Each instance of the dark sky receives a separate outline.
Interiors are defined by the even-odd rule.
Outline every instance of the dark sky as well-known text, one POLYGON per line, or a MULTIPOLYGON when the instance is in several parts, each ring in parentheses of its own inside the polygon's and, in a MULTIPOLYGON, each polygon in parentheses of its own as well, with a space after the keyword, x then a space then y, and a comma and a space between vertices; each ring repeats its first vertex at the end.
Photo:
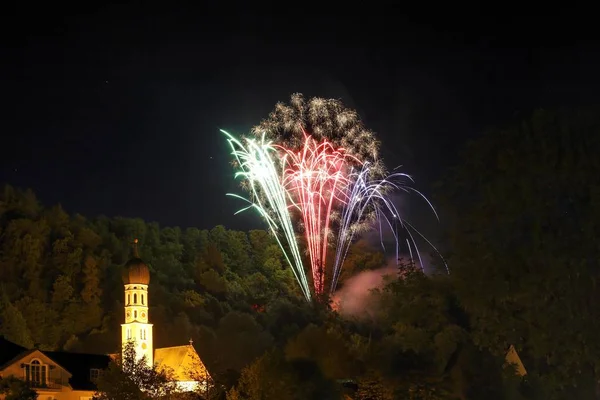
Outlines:
POLYGON ((226 9, 220 14, 190 8, 150 10, 137 6, 108 6, 99 10, 78 13, 56 9, 7 13, 3 29, 0 92, 2 96, 0 182, 33 189, 45 204, 61 203, 68 211, 91 215, 139 217, 166 225, 209 227, 220 224, 235 228, 261 225, 256 215, 232 217, 240 203, 224 195, 236 189, 228 151, 218 128, 241 134, 265 117, 277 101, 287 101, 294 91, 313 96, 341 98, 346 104, 358 110, 366 124, 377 133, 383 144, 383 157, 390 168, 402 163, 425 193, 454 161, 465 140, 477 136, 485 127, 511 120, 536 107, 590 103, 598 100, 600 62, 595 25, 576 16, 507 18, 430 16, 419 18, 396 15, 393 10, 346 9, 336 16, 256 15, 226 9))

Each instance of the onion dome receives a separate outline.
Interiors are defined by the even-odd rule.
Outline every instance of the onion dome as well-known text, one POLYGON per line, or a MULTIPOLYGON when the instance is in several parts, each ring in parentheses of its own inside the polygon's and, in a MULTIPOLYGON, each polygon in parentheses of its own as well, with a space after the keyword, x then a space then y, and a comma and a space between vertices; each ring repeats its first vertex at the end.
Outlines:
POLYGON ((138 239, 135 239, 133 245, 133 258, 128 261, 125 265, 125 269, 124 273, 123 278, 125 284, 139 284, 148 285, 150 280, 150 275, 148 266, 144 262, 139 256, 137 248, 138 239))

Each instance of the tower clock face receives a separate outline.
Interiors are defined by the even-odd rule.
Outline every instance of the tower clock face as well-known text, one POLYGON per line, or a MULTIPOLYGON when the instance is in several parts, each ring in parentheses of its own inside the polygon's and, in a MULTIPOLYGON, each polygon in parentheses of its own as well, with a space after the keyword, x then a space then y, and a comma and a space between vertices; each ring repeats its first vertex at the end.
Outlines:
POLYGON ((128 317, 126 318, 130 318, 131 316, 131 312, 127 312, 126 316, 128 317))
POLYGON ((147 349, 147 347, 146 343, 142 343, 141 347, 143 348, 141 349, 145 349, 143 350, 147 349))
POLYGON ((141 315, 142 318, 145 318, 146 316, 145 312, 142 312, 141 315))

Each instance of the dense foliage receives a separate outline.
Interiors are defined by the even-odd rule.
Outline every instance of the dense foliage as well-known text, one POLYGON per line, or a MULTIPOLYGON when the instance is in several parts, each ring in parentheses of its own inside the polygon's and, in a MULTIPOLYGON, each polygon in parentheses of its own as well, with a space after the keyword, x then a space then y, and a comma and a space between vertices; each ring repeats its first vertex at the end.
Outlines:
POLYGON ((598 242, 600 221, 600 107, 575 111, 538 111, 530 118, 505 128, 491 130, 487 135, 468 146, 463 163, 445 179, 440 191, 446 207, 442 212, 449 221, 447 241, 455 289, 465 311, 469 314, 473 340, 480 346, 498 354, 512 343, 520 353, 528 369, 530 383, 536 385, 538 398, 596 398, 596 387, 600 377, 600 305, 598 299, 600 247, 598 242))
MULTIPOLYGON (((209 230, 167 228, 135 219, 70 216, 59 207, 42 208, 31 191, 19 191, 7 186, 0 197, 0 333, 19 344, 50 349, 114 352, 120 344, 119 325, 123 319, 122 266, 130 256, 130 242, 139 237, 141 254, 151 268, 150 309, 156 347, 183 344, 191 338, 216 382, 210 398, 235 400, 336 399, 376 400, 391 399, 595 399, 600 372, 600 313, 597 291, 599 273, 598 220, 600 161, 600 111, 574 113, 538 112, 522 123, 489 132, 470 145, 461 164, 442 183, 438 203, 447 226, 445 239, 451 275, 425 276, 409 265, 401 268, 400 278, 391 276, 385 286, 371 294, 358 317, 341 316, 323 304, 309 305, 303 300, 276 244, 265 231, 237 232, 219 226, 209 230), (504 362, 509 345, 515 346, 527 369, 527 377, 521 379, 504 362)), ((362 241, 352 247, 340 287, 350 284, 350 276, 385 266, 386 259, 362 241)))
POLYGON ((4 400, 36 400, 38 396, 37 392, 33 389, 24 381, 20 379, 13 376, 6 377, 0 377, 0 395, 2 395, 4 400))

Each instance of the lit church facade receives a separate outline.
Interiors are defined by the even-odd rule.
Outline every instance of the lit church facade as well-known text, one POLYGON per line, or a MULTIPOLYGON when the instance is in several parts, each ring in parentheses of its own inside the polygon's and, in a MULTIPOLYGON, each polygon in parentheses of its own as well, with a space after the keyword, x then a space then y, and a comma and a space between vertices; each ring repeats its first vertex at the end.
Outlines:
POLYGON ((154 356, 153 345, 152 324, 148 323, 148 287, 150 279, 149 270, 143 260, 139 258, 136 247, 134 247, 134 257, 126 265, 123 277, 124 283, 124 294, 125 322, 122 326, 122 347, 124 348, 126 343, 132 340, 135 344, 136 355, 140 358, 145 357, 149 366, 153 365, 154 356))
MULTIPOLYGON (((0 377, 14 376, 24 380, 37 391, 39 400, 91 400, 95 392, 95 381, 108 366, 112 355, 107 355, 44 351, 37 349, 27 349, 6 340, 0 336, 0 377)), ((183 392, 206 390, 210 378, 207 370, 193 346, 191 341, 186 345, 154 349, 152 325, 149 321, 149 309, 148 286, 150 282, 150 275, 148 267, 137 254, 137 239, 134 246, 134 257, 126 263, 123 277, 124 283, 124 295, 125 319, 121 329, 121 340, 123 347, 129 342, 133 341, 138 359, 145 357, 149 366, 154 365, 159 369, 171 371, 179 390, 183 392)), ((6 396, 0 394, 0 400, 6 396)))
POLYGON ((193 346, 191 339, 188 345, 153 349, 153 326, 149 321, 149 308, 148 287, 150 283, 150 274, 147 266, 137 253, 137 239, 134 244, 134 257, 126 263, 123 277, 124 285, 124 293, 125 323, 121 324, 122 349, 129 342, 134 342, 136 356, 140 359, 144 357, 149 366, 154 364, 160 369, 169 369, 173 374, 178 386, 181 391, 193 391, 205 389, 208 384, 209 375, 207 370, 193 346))

